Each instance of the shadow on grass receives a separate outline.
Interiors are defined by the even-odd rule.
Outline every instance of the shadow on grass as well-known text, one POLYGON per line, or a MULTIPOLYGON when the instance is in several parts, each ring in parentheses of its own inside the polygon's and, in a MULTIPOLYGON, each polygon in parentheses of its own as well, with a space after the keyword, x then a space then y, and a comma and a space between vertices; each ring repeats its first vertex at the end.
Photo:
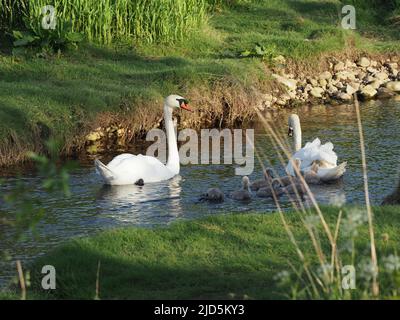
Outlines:
POLYGON ((100 299, 231 299, 256 298, 260 299, 279 298, 278 289, 272 285, 274 282, 270 274, 261 271, 257 272, 246 270, 246 266, 234 265, 219 269, 215 266, 211 267, 195 261, 190 265, 179 266, 179 261, 174 265, 153 262, 149 263, 133 262, 118 258, 108 257, 90 250, 72 248, 59 251, 65 257, 57 261, 42 259, 40 265, 49 264, 54 265, 57 271, 57 289, 48 294, 40 288, 40 273, 36 272, 33 280, 35 293, 39 298, 60 299, 93 299, 95 295, 96 274, 99 260, 101 264, 99 281, 100 282, 100 299))
MULTIPOLYGON (((17 108, 16 102, 12 101, 8 102, 7 104, 3 104, 0 98, 0 117, 1 121, 9 127, 17 129, 13 131, 20 133, 16 130, 26 127, 29 120, 27 118, 25 113, 21 110, 17 108)), ((7 129, 0 125, 0 136, 6 135, 9 131, 7 129)))
POLYGON ((243 50, 250 50, 254 47, 255 43, 259 43, 270 49, 275 56, 281 54, 294 58, 301 59, 318 56, 318 52, 334 51, 342 49, 345 45, 343 30, 337 27, 340 22, 338 15, 338 7, 336 3, 325 1, 321 2, 299 1, 262 1, 264 2, 249 3, 235 6, 232 11, 222 14, 214 24, 217 29, 230 32, 225 41, 231 52, 225 52, 221 57, 237 57, 243 50), (306 41, 311 39, 316 41, 306 41), (231 53, 236 51, 236 55, 231 53))
POLYGON ((279 225, 279 221, 274 218, 270 225, 263 223, 263 216, 244 216, 222 217, 205 219, 198 222, 176 223, 167 228, 145 229, 122 229, 101 233, 95 238, 76 240, 37 260, 34 265, 32 275, 34 298, 64 299, 68 298, 81 299, 93 299, 95 295, 95 287, 98 262, 101 262, 99 282, 100 282, 100 299, 197 299, 201 298, 218 299, 233 299, 253 298, 257 299, 284 298, 273 277, 286 266, 285 262, 288 257, 295 255, 293 248, 280 238, 281 226, 266 232, 271 226, 279 225), (57 273, 57 289, 48 294, 40 286, 41 276, 40 271, 42 266, 47 264, 54 265, 57 273))
POLYGON ((339 20, 341 9, 341 5, 337 2, 335 3, 331 1, 318 1, 286 0, 288 6, 294 10, 299 14, 317 23, 321 23, 337 25, 340 20, 339 20))
POLYGON ((0 113, 1 117, 0 132, 6 132, 10 128, 20 133, 22 137, 28 133, 26 129, 31 123, 42 122, 51 128, 56 129, 57 133, 70 132, 74 125, 71 120, 73 115, 71 110, 79 108, 91 118, 101 111, 111 111, 119 105, 124 97, 129 97, 131 105, 135 105, 135 100, 160 98, 180 88, 185 88, 186 81, 199 77, 197 73, 201 72, 202 66, 193 66, 191 62, 182 58, 169 57, 156 59, 144 58, 132 52, 117 52, 111 49, 88 47, 78 52, 70 53, 60 59, 54 57, 47 59, 34 58, 18 59, 12 63, 12 68, 5 64, 0 66, 0 113))
POLYGON ((287 2, 290 7, 314 22, 321 23, 325 23, 330 22, 335 25, 340 25, 340 21, 345 15, 341 13, 342 7, 346 5, 353 5, 356 10, 356 20, 357 32, 370 37, 375 37, 379 39, 385 38, 389 40, 399 40, 399 29, 391 25, 388 19, 392 16, 393 12, 390 7, 389 1, 385 2, 386 1, 372 3, 372 1, 359 1, 355 0, 345 1, 336 1, 335 3, 331 1, 326 1, 288 0, 287 2))

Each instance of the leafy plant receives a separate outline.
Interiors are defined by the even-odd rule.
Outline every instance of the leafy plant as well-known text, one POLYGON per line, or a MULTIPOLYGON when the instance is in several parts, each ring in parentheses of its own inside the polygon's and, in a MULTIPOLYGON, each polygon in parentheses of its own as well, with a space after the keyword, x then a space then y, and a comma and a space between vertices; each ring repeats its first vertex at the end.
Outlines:
POLYGON ((58 20, 55 29, 45 29, 42 27, 40 19, 33 19, 23 18, 26 29, 25 31, 15 30, 12 33, 14 50, 13 48, 13 54, 25 53, 27 49, 38 49, 42 51, 46 50, 56 52, 58 52, 70 47, 76 48, 78 43, 82 41, 84 37, 82 33, 74 32, 72 29, 72 21, 62 21, 58 20))
POLYGON ((259 57, 263 59, 264 60, 270 60, 277 55, 277 49, 275 45, 274 44, 268 45, 270 46, 265 46, 259 43, 256 43, 253 49, 249 50, 246 50, 240 53, 240 57, 259 57))

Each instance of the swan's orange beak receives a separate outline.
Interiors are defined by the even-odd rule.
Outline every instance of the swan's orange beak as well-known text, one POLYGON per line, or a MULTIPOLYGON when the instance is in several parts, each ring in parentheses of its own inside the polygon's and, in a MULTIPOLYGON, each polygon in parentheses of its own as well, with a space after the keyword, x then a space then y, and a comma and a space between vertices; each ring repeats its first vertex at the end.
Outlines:
POLYGON ((193 111, 189 106, 187 103, 182 103, 180 106, 180 108, 188 111, 193 112, 193 111))

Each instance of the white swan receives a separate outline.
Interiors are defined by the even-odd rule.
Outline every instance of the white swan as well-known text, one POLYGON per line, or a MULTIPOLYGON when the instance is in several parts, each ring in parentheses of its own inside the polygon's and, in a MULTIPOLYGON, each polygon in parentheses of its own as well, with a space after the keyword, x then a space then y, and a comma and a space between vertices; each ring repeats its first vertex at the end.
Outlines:
POLYGON ((326 182, 336 180, 343 176, 346 170, 347 161, 337 165, 337 155, 333 150, 334 146, 331 142, 321 145, 321 141, 317 138, 312 142, 308 142, 302 149, 302 135, 299 116, 293 113, 289 118, 289 130, 288 135, 294 137, 294 150, 295 152, 288 164, 286 168, 289 173, 293 176, 296 176, 293 166, 294 159, 299 159, 301 162, 300 169, 304 174, 311 170, 315 171, 315 166, 312 165, 318 164, 318 168, 316 173, 320 180, 326 182))
POLYGON ((185 98, 177 95, 170 95, 165 99, 164 106, 164 118, 166 130, 168 146, 168 160, 166 166, 156 158, 151 156, 127 154, 127 153, 116 156, 111 162, 106 165, 95 159, 96 170, 103 179, 105 184, 114 185, 124 185, 135 184, 141 179, 146 183, 157 182, 170 179, 179 173, 180 169, 180 164, 177 143, 172 116, 174 109, 182 109, 191 111, 185 98))

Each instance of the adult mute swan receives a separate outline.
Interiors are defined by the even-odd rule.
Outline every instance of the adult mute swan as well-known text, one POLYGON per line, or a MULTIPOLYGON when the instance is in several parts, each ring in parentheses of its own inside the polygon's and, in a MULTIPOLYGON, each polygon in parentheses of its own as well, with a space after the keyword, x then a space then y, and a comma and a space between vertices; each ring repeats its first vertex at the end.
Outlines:
POLYGON ((177 143, 172 116, 174 109, 182 109, 190 111, 187 100, 179 95, 169 95, 164 102, 164 118, 166 130, 168 146, 168 158, 166 166, 156 158, 151 156, 127 154, 127 153, 116 156, 112 161, 105 165, 98 160, 95 160, 96 171, 103 179, 105 184, 114 185, 124 185, 135 184, 139 182, 147 183, 156 182, 167 180, 178 174, 180 170, 180 164, 177 143))
POLYGON ((302 135, 299 116, 293 113, 289 118, 289 130, 288 135, 294 139, 294 150, 295 152, 288 164, 286 168, 290 175, 296 176, 293 164, 294 159, 300 159, 300 170, 306 174, 310 171, 314 171, 320 180, 324 182, 334 181, 342 177, 346 170, 347 161, 337 165, 337 155, 333 150, 334 146, 331 142, 321 145, 321 141, 317 138, 312 142, 308 142, 302 149, 302 135), (319 165, 316 171, 315 164, 319 165))

